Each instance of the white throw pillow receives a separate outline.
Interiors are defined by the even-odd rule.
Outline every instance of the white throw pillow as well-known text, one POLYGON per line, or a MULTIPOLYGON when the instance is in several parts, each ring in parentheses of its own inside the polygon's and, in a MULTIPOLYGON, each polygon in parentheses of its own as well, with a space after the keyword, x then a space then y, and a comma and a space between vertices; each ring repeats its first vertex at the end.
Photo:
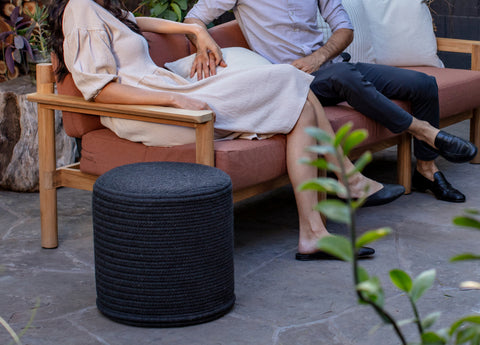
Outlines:
MULTIPOLYGON (((352 56, 350 62, 357 63, 355 62, 375 63, 375 57, 370 32, 370 28, 367 22, 364 6, 362 0, 343 0, 342 4, 350 18, 351 21, 354 28, 354 39, 350 45, 344 50, 352 56)), ((318 22, 318 26, 324 35, 324 41, 328 40, 332 34, 329 26, 319 14, 318 22)))
POLYGON ((420 0, 363 0, 364 6, 372 37, 376 63, 397 66, 414 66, 423 65, 428 66, 445 67, 437 55, 437 48, 435 35, 433 30, 432 19, 430 12, 426 4, 420 0))
POLYGON ((372 37, 370 31, 370 27, 368 23, 367 16, 362 0, 342 0, 342 4, 345 10, 348 14, 354 28, 354 39, 351 44, 344 50, 352 56, 351 62, 375 63, 377 62, 372 41, 372 37))
MULTIPOLYGON (((223 58, 227 65, 227 67, 217 67, 217 75, 226 70, 233 70, 246 69, 263 65, 271 65, 271 62, 258 54, 248 49, 240 47, 232 47, 228 48, 222 48, 223 58)), ((165 67, 186 79, 190 82, 197 82, 197 75, 190 79, 190 72, 196 54, 193 54, 176 61, 165 63, 165 67)))

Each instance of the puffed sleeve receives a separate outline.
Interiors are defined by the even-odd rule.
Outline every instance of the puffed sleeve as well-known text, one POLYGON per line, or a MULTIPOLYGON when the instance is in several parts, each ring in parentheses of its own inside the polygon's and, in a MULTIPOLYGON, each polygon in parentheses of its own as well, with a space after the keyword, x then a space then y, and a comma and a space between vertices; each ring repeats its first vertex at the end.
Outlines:
POLYGON ((117 64, 111 48, 110 39, 107 31, 102 28, 84 29, 86 28, 79 28, 65 33, 64 48, 64 58, 66 66, 71 73, 74 81, 77 87, 81 92, 86 100, 93 100, 106 85, 111 82, 117 80, 117 64))

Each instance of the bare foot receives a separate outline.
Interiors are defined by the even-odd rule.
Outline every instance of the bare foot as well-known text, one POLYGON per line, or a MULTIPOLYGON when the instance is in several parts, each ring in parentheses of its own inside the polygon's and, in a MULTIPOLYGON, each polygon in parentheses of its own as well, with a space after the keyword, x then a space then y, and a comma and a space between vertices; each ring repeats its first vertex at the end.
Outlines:
POLYGON ((364 175, 358 173, 349 178, 349 182, 352 198, 359 198, 365 196, 369 196, 377 192, 383 188, 383 185, 380 183, 364 176, 364 175))

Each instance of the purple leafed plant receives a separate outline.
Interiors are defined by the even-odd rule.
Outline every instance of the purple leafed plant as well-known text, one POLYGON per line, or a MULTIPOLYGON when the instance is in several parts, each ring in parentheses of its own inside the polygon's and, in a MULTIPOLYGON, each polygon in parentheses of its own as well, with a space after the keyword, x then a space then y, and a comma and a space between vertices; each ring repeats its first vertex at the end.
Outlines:
POLYGON ((0 33, 0 42, 2 42, 3 53, 8 70, 14 74, 15 62, 22 63, 22 53, 28 53, 29 56, 33 58, 33 54, 31 46, 29 42, 30 37, 34 28, 29 21, 23 21, 23 17, 19 16, 20 12, 20 7, 16 7, 13 11, 9 18, 4 21, 10 26, 11 30, 0 33))

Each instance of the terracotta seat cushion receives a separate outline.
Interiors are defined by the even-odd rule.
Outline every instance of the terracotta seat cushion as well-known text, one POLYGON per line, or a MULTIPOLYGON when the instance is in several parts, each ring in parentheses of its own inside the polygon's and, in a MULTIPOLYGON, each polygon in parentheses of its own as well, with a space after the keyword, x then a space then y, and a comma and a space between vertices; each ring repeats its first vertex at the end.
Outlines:
MULTIPOLYGON (((263 140, 227 140, 215 142, 215 157, 216 167, 228 173, 232 180, 234 190, 240 189, 270 180, 286 174, 285 145, 285 135, 277 135, 269 139, 263 140)), ((194 144, 183 145, 167 148, 146 146, 141 143, 132 142, 118 137, 108 129, 100 129, 89 132, 82 137, 82 155, 80 163, 81 171, 98 175, 118 166, 137 162, 164 161, 195 162, 195 149, 194 144)))
POLYGON ((408 67, 410 69, 422 72, 435 77, 439 88, 440 118, 443 118, 474 109, 480 107, 480 97, 478 97, 478 90, 480 90, 480 71, 430 67, 408 67))
MULTIPOLYGON (((355 110, 345 102, 343 102, 335 106, 329 106, 325 107, 325 113, 335 132, 343 125, 348 122, 353 122, 353 129, 360 129, 362 128, 367 130, 369 134, 367 139, 358 146, 358 148, 383 141, 383 140, 393 138, 395 135, 386 128, 355 110)), ((410 104, 407 102, 394 100, 394 102, 407 111, 410 112, 410 104)))

